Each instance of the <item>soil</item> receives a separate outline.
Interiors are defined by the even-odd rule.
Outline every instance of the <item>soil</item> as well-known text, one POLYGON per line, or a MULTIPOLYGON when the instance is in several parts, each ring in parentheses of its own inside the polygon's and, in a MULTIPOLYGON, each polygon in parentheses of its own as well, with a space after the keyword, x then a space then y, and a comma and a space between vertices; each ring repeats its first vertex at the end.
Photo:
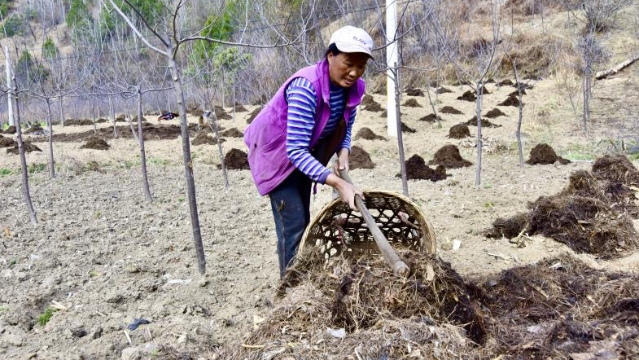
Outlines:
POLYGON ((351 153, 349 159, 349 166, 351 170, 360 169, 372 169, 376 166, 372 161, 369 153, 365 151, 362 147, 358 146, 351 146, 351 153))
POLYGON ((239 138, 243 138, 244 134, 239 130, 236 128, 233 128, 220 132, 220 137, 226 137, 239 138))
MULTIPOLYGON (((436 169, 432 169, 426 164, 424 159, 420 156, 414 153, 406 162, 407 179, 412 180, 429 180, 433 182, 444 180, 450 175, 446 175, 446 168, 441 165, 437 165, 436 169)), ((397 174, 396 177, 401 177, 401 174, 397 174)))
MULTIPOLYGON (((520 91, 516 90, 508 94, 509 99, 511 97, 513 97, 519 98, 519 92, 520 91)), ((522 95, 526 95, 527 94, 525 89, 522 89, 522 95)))
POLYGON ((234 107, 234 111, 237 113, 245 112, 249 111, 241 104, 236 104, 234 107))
MULTIPOLYGON (((212 136, 208 133, 205 131, 200 131, 192 141, 191 143, 193 146, 206 145, 213 145, 217 144, 217 142, 216 138, 212 136)), ((221 143, 225 141, 225 139, 221 139, 221 143)))
POLYGON ((455 125, 450 128, 449 133, 449 138, 458 139, 462 139, 471 136, 470 131, 468 125, 464 123, 460 123, 455 125))
POLYGON ((263 107, 259 106, 261 107, 258 107, 251 112, 246 121, 247 124, 249 124, 252 122, 262 109, 263 107))
POLYGON ((514 82, 512 80, 508 79, 504 79, 496 84, 498 86, 510 86, 514 85, 514 82))
POLYGON ((475 91, 467 90, 469 91, 465 91, 461 96, 457 97, 457 100, 461 100, 471 102, 475 102, 476 100, 476 96, 474 92, 475 91))
POLYGON ((248 156, 244 151, 233 148, 225 155, 225 164, 227 169, 232 170, 249 170, 248 156))
POLYGON ((386 141, 388 140, 384 137, 380 135, 375 134, 370 128, 364 127, 362 127, 353 138, 353 140, 357 140, 361 139, 368 140, 381 140, 386 141))
MULTIPOLYGON (((540 80, 527 96, 522 133, 526 153, 537 143, 552 143, 558 152, 574 162, 563 166, 525 166, 521 170, 512 144, 516 123, 505 121, 502 128, 485 128, 484 137, 508 143, 511 151, 483 154, 480 186, 475 184, 476 166, 447 170, 447 178, 438 182, 408 180, 408 195, 428 220, 436 236, 437 259, 399 251, 419 277, 393 282, 380 254, 369 260, 311 272, 332 286, 314 288, 304 281, 277 298, 279 284, 275 230, 269 199, 258 195, 248 170, 228 171, 230 187, 225 188, 216 147, 192 147, 198 211, 207 265, 207 276, 198 275, 179 134, 145 143, 153 202, 146 202, 142 191, 137 144, 127 135, 113 140, 111 124, 96 124, 97 134, 111 144, 109 152, 79 149, 86 138, 94 135, 93 126, 63 127, 54 124, 54 134, 61 139, 85 132, 74 141, 53 141, 57 178, 51 181, 46 170, 47 152, 27 153, 30 191, 39 222, 31 226, 22 195, 19 158, 0 154, 0 289, 0 359, 121 359, 136 353, 143 359, 324 358, 470 358, 632 358, 637 356, 636 315, 638 252, 628 248, 611 257, 573 251, 567 244, 540 233, 491 238, 482 235, 495 219, 530 213, 527 203, 565 191, 572 173, 589 170, 600 183, 595 193, 616 199, 615 214, 633 213, 633 187, 599 177, 623 178, 621 162, 599 159, 614 149, 599 141, 631 133, 632 119, 622 114, 638 114, 637 81, 625 74, 599 83, 593 97, 593 120, 587 138, 571 118, 573 111, 551 80, 540 80), (440 303, 430 301, 427 265, 430 261, 442 286, 440 303), (441 317, 456 295, 471 316, 441 317), (127 328, 137 317, 150 321, 131 331, 127 328), (549 109, 549 116, 539 117, 537 112, 549 109), (434 310, 426 312, 425 299, 434 310)), ((397 141, 353 140, 368 152, 376 168, 352 170, 351 176, 359 187, 400 194, 404 190, 398 178, 397 141)), ((555 232, 559 240, 566 229, 591 231, 595 240, 619 236, 615 229, 637 228, 638 221, 623 214, 617 221, 596 201, 572 202, 579 216, 600 213, 601 219, 577 217, 547 206, 557 216, 566 216, 566 225, 555 232)), ((450 142, 448 129, 420 120, 424 109, 404 107, 402 120, 418 132, 403 136, 406 153, 432 158, 436 151, 450 142)), ((455 101, 467 88, 449 86, 453 93, 439 95, 440 106, 454 106, 466 114, 474 113, 474 103, 455 101)), ((353 134, 365 127, 384 135, 386 124, 377 114, 359 111, 353 134)), ((311 202, 311 216, 316 216, 332 199, 332 188, 320 185, 311 202)), ((496 95, 484 97, 485 109, 492 109, 513 90, 486 85, 496 95)), ((241 138, 228 138, 224 148, 246 150, 241 138)), ((599 198, 585 195, 581 181, 575 181, 573 198, 599 198)), ((473 159, 477 150, 458 144, 462 158, 473 159)), ((238 130, 243 131, 248 113, 236 114, 238 130)), ((467 115, 446 115, 452 124, 467 121, 467 115)), ((501 108, 509 119, 517 117, 517 108, 501 108)), ((197 117, 189 117, 191 135, 197 134, 197 117)), ((385 103, 385 96, 373 95, 376 102, 385 103)), ((159 127, 156 119, 150 117, 148 126, 159 127)))
POLYGON ((406 95, 410 96, 421 97, 425 96, 424 91, 420 89, 416 88, 410 88, 412 89, 407 89, 405 92, 406 95))
POLYGON ((43 129, 40 125, 36 124, 31 125, 28 129, 24 130, 23 134, 29 134, 37 132, 41 132, 43 129))
MULTIPOLYGON (((490 128, 501 127, 502 125, 497 124, 493 123, 486 119, 482 117, 481 124, 482 128, 490 128)), ((469 126, 477 126, 477 116, 474 116, 474 117, 467 121, 465 124, 469 126)))
POLYGON ((453 107, 449 106, 445 106, 440 109, 441 114, 442 113, 449 114, 455 114, 453 115, 459 114, 463 114, 463 112, 453 107))
POLYGON ((436 90, 437 95, 438 94, 441 94, 452 93, 453 91, 449 89, 444 87, 441 87, 436 90))
POLYGON ((517 96, 509 96, 508 98, 501 103, 497 104, 500 106, 509 106, 518 107, 520 106, 520 102, 517 96))
POLYGON ((9 147, 13 147, 17 145, 16 141, 11 138, 7 137, 0 137, 0 148, 9 147))
POLYGON ((87 119, 66 119, 64 123, 65 126, 83 126, 92 125, 94 124, 93 120, 87 119))
POLYGON ((404 122, 402 121, 401 123, 402 133, 416 133, 417 131, 417 130, 409 126, 404 122))
POLYGON ((11 134, 11 135, 15 134, 16 130, 15 126, 10 126, 3 132, 6 134, 11 134))
POLYGON ((435 114, 430 114, 428 115, 418 119, 418 121, 423 121, 432 123, 438 121, 442 121, 444 120, 440 117, 435 116, 435 114))
POLYGON ((419 104, 416 99, 412 98, 407 100, 406 100, 402 106, 409 107, 421 107, 423 106, 419 104))
POLYGON ((472 165, 472 163, 462 158, 459 150, 457 146, 450 144, 444 146, 435 152, 433 160, 429 161, 428 165, 442 165, 448 169, 453 169, 458 168, 467 167, 472 165))
POLYGON ((488 118, 496 118, 502 116, 506 116, 506 114, 498 108, 494 108, 486 113, 484 116, 488 118))
POLYGON ((217 105, 214 107, 215 119, 220 120, 231 120, 233 117, 227 113, 225 109, 217 105))
POLYGON ((529 159, 525 162, 530 165, 547 164, 553 164, 557 162, 564 165, 570 163, 570 160, 562 158, 557 155, 555 151, 550 145, 542 143, 537 145, 531 150, 529 159))
POLYGON ((384 111, 384 110, 379 103, 373 101, 369 103, 363 107, 363 110, 374 112, 380 112, 384 111))
POLYGON ((104 150, 108 150, 110 147, 105 140, 100 138, 94 137, 93 137, 86 140, 85 144, 84 144, 79 148, 84 149, 104 150))
MULTIPOLYGON (((25 153, 38 152, 42 152, 42 150, 38 147, 30 142, 26 141, 23 141, 23 145, 25 153)), ((8 154, 19 155, 19 151, 18 144, 16 141, 13 146, 14 147, 11 147, 7 148, 6 153, 8 154)))

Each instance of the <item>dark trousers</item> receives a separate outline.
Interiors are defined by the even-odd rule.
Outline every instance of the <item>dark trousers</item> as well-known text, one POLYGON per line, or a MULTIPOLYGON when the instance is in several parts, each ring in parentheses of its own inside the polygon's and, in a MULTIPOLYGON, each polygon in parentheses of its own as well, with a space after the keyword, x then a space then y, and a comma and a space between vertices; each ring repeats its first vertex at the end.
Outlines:
POLYGON ((283 277, 287 267, 289 266, 297 251, 306 227, 310 221, 310 201, 312 185, 312 180, 298 170, 296 170, 291 174, 282 183, 269 194, 276 227, 276 231, 278 240, 277 245, 277 249, 279 261, 280 277, 283 277))

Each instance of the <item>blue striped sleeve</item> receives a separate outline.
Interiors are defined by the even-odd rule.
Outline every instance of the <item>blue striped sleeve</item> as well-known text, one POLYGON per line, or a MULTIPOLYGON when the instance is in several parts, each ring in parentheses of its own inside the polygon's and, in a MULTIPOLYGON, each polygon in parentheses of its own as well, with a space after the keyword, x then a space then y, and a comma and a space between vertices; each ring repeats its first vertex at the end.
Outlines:
POLYGON ((317 109, 316 98, 316 94, 311 82, 304 78, 296 78, 289 85, 286 90, 286 99, 288 104, 286 146, 287 155, 292 164, 313 181, 324 184, 331 171, 325 167, 311 155, 309 150, 313 129, 315 125, 315 117, 317 109))
POLYGON ((351 137, 353 124, 356 118, 356 108, 352 108, 349 120, 346 131, 345 137, 340 147, 340 149, 344 148, 348 149, 350 154, 351 146, 351 137))

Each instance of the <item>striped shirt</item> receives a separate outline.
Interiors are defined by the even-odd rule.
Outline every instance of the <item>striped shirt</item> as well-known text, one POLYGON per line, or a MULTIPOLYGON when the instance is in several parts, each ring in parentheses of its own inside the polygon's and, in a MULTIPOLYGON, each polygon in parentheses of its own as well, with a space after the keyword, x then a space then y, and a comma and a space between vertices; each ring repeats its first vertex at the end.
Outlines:
MULTIPOLYGON (((287 156, 294 166, 314 181, 324 184, 331 171, 324 166, 311 155, 309 148, 315 122, 316 108, 316 93, 311 82, 304 78, 296 78, 291 82, 286 90, 286 100, 288 104, 286 144, 287 156)), ((345 102, 344 88, 331 84, 330 89, 330 117, 320 137, 322 139, 332 134, 344 114, 345 102)), ((351 138, 352 126, 357 112, 353 109, 347 126, 345 139, 339 147, 350 149, 351 145, 351 138)))

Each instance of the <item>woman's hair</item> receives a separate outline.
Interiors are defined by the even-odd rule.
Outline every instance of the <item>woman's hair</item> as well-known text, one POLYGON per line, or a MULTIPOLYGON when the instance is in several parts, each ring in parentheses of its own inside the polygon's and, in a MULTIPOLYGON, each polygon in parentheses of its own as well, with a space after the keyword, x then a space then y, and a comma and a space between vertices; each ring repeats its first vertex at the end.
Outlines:
POLYGON ((331 53, 335 56, 340 54, 341 52, 334 43, 331 43, 328 47, 325 53, 325 57, 327 57, 329 53, 331 53))

